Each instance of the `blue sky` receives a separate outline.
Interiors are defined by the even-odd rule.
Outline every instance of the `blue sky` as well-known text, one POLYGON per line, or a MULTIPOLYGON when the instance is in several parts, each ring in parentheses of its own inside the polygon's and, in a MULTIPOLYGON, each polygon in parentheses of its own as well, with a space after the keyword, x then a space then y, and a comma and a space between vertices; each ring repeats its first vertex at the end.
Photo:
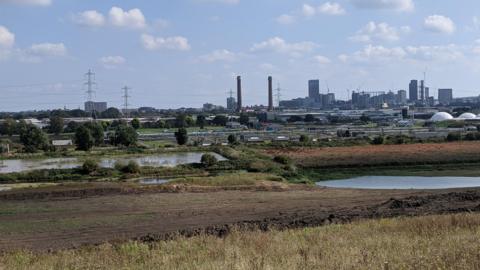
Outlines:
POLYGON ((276 85, 281 84, 283 99, 307 96, 307 79, 321 79, 324 93, 327 86, 341 98, 345 98, 349 90, 381 91, 406 89, 410 79, 423 77, 423 72, 427 69, 427 81, 436 96, 436 88, 453 88, 455 96, 475 96, 480 94, 480 3, 475 0, 334 0, 328 1, 308 0, 302 1, 280 0, 165 0, 152 1, 140 0, 124 1, 96 0, 0 0, 0 111, 53 108, 79 108, 86 99, 83 74, 91 68, 95 71, 98 85, 95 100, 108 101, 110 106, 122 106, 122 86, 131 86, 132 107, 151 106, 159 108, 198 107, 207 102, 224 105, 228 90, 235 87, 235 75, 244 77, 245 104, 266 104, 266 77, 272 74, 276 85))

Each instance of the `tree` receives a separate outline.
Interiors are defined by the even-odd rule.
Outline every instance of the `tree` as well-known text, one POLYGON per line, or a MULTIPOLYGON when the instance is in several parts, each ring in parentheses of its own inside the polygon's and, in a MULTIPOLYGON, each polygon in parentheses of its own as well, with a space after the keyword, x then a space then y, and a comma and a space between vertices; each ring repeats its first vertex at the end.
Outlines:
POLYGON ((88 122, 84 124, 86 128, 88 128, 90 131, 92 137, 93 137, 95 146, 99 146, 102 145, 104 141, 104 127, 102 123, 98 122, 88 122))
POLYGON ((131 122, 131 126, 136 130, 138 130, 141 126, 140 120, 138 118, 134 118, 131 122))
POLYGON ((216 164, 218 162, 217 158, 213 155, 208 153, 203 155, 202 155, 201 159, 201 163, 206 167, 210 167, 216 164))
POLYGON ((30 153, 34 153, 38 151, 39 150, 48 150, 49 144, 49 140, 47 135, 40 129, 32 125, 28 125, 26 129, 21 132, 20 136, 20 140, 21 142, 24 146, 26 152, 30 153))
POLYGON ((116 128, 114 135, 114 144, 117 145, 132 146, 136 145, 138 139, 138 135, 137 131, 133 128, 129 126, 123 125, 121 125, 116 128))
POLYGON ((64 128, 64 119, 59 116, 54 116, 50 117, 50 124, 48 128, 49 132, 54 134, 57 135, 61 134, 63 132, 64 128))
POLYGON ((184 114, 181 114, 177 115, 177 116, 175 120, 175 127, 178 128, 183 128, 187 127, 187 123, 186 118, 188 117, 184 114))
POLYGON ((177 132, 175 132, 175 135, 178 145, 183 145, 187 144, 188 140, 188 133, 186 129, 184 128, 179 128, 177 132))
POLYGON ((11 118, 7 118, 0 126, 0 135, 6 135, 11 136, 15 134, 16 132, 16 121, 11 118))
POLYGON ((205 129, 204 128, 206 124, 206 117, 203 115, 199 115, 197 116, 196 125, 199 126, 201 129, 205 129))
POLYGON ((370 119, 367 115, 363 114, 360 118, 361 121, 365 123, 371 122, 370 121, 370 119))
POLYGON ((239 123, 243 125, 247 125, 249 124, 249 120, 250 120, 248 115, 243 113, 241 115, 240 113, 239 123))
POLYGON ((303 118, 302 117, 297 115, 294 115, 290 117, 287 121, 291 123, 299 122, 303 121, 303 118))
POLYGON ((308 135, 302 134, 300 137, 299 141, 303 143, 307 143, 310 142, 310 137, 308 135))
POLYGON ((90 174, 96 172, 99 168, 99 166, 97 162, 93 160, 89 159, 85 161, 82 166, 82 171, 86 174, 90 174))
POLYGON ((230 134, 227 139, 228 139, 229 144, 233 145, 237 143, 237 138, 234 134, 230 134))
POLYGON ((218 115, 212 120, 214 121, 212 121, 214 125, 219 126, 226 126, 226 125, 228 121, 228 117, 227 117, 223 115, 218 115))
POLYGON ((372 142, 373 145, 380 145, 384 144, 385 140, 386 139, 382 136, 378 136, 374 138, 372 142))
POLYGON ((89 151, 94 145, 95 144, 95 140, 92 135, 90 129, 85 126, 87 125, 83 125, 79 127, 78 127, 75 133, 75 142, 77 146, 77 149, 85 151, 89 151))
POLYGON ((77 128, 81 125, 78 122, 72 121, 70 122, 69 122, 64 130, 65 133, 72 133, 76 132, 77 128))
POLYGON ((112 108, 109 108, 105 111, 100 114, 101 118, 103 118, 116 119, 121 117, 121 112, 116 108, 110 107, 112 108))
POLYGON ((305 122, 311 123, 316 121, 316 118, 311 114, 307 114, 305 117, 305 122))

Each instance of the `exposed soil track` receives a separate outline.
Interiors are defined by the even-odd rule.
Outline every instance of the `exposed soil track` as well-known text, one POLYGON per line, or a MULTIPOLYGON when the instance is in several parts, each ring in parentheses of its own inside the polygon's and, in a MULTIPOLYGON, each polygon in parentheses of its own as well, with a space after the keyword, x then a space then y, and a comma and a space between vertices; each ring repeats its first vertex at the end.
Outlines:
POLYGON ((182 192, 178 193, 150 192, 130 193, 126 192, 116 193, 111 191, 93 196, 75 196, 69 191, 62 196, 57 195, 55 200, 38 197, 25 197, 21 200, 4 197, 0 202, 0 250, 4 251, 27 248, 39 251, 55 250, 132 239, 147 241, 166 239, 178 233, 188 236, 204 232, 222 236, 235 226, 261 229, 276 228, 295 228, 347 222, 359 219, 480 211, 480 189, 439 190, 435 191, 399 191, 310 188, 308 190, 264 191, 247 190, 182 192))

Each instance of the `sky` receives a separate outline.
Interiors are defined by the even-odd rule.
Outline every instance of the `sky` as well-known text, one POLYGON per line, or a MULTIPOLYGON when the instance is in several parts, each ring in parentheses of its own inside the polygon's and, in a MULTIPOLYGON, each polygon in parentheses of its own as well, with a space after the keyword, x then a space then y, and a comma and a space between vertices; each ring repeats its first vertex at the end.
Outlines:
POLYGON ((423 79, 424 75, 435 96, 438 88, 454 88, 454 96, 479 96, 480 89, 480 2, 476 0, 294 0, 117 0, 0 0, 0 111, 66 108, 81 108, 87 99, 84 74, 90 69, 96 73, 95 101, 108 101, 109 106, 122 107, 122 87, 130 86, 130 107, 150 106, 159 108, 200 107, 206 102, 225 105, 228 92, 236 87, 235 77, 240 74, 243 79, 245 105, 267 104, 267 76, 273 76, 275 87, 280 86, 282 99, 288 99, 307 96, 308 79, 320 79, 322 93, 334 92, 339 99, 345 99, 351 90, 372 91, 407 90, 410 79, 423 79))

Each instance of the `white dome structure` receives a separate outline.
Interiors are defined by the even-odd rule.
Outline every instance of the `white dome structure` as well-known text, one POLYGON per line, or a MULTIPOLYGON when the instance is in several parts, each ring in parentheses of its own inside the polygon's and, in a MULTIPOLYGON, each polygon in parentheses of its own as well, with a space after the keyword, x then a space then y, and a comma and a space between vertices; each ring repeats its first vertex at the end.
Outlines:
POLYGON ((434 114, 430 120, 431 121, 435 122, 439 122, 446 121, 454 119, 453 116, 448 113, 444 112, 439 112, 435 114, 434 114))
POLYGON ((470 113, 464 113, 457 118, 462 119, 474 119, 478 117, 474 114, 470 113))

